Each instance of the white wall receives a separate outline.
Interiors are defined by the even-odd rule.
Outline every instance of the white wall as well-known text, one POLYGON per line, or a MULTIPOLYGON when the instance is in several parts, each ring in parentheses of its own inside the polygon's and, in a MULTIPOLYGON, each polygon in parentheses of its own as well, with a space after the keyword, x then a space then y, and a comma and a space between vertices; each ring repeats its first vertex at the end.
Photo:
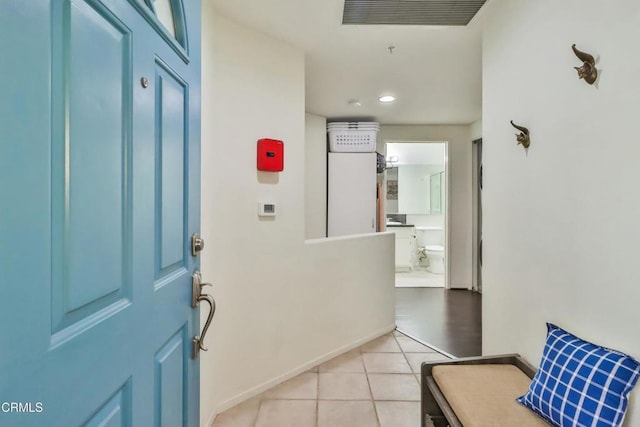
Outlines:
POLYGON ((306 239, 326 237, 327 199, 327 143, 326 118, 308 113, 305 116, 305 235, 306 239))
POLYGON ((435 214, 433 215, 407 215, 407 223, 415 225, 416 227, 418 226, 445 227, 445 219, 444 215, 435 214))
POLYGON ((475 140, 482 137, 482 119, 479 119, 474 122, 473 122, 469 125, 470 129, 470 136, 472 140, 475 140))
POLYGON ((422 126, 382 125, 379 135, 377 151, 384 153, 384 143, 393 141, 400 142, 448 141, 448 153, 449 193, 450 197, 449 204, 450 214, 449 233, 450 257, 449 261, 450 269, 450 287, 455 288, 472 288, 472 261, 471 257, 472 249, 471 160, 471 145, 469 125, 453 126, 422 126))
MULTIPOLYGON (((519 352, 536 365, 542 353, 546 322, 553 322, 588 340, 623 351, 640 359, 640 291, 638 254, 640 206, 638 187, 640 181, 638 128, 640 89, 638 82, 640 58, 635 54, 640 34, 640 4, 635 0, 623 0, 606 5, 596 0, 559 2, 551 0, 528 2, 494 0, 488 12, 483 46, 484 234, 483 353, 519 352), (581 64, 570 48, 574 42, 579 49, 595 54, 601 74, 594 87, 579 79, 573 67, 581 64), (509 119, 531 130, 531 145, 527 154, 517 143, 509 119)), ((632 394, 632 411, 625 426, 640 426, 640 389, 632 394)))
POLYGON ((202 157, 202 230, 207 243, 202 259, 203 278, 214 285, 211 292, 219 306, 207 339, 210 351, 201 354, 201 425, 208 425, 215 414, 342 351, 394 328, 393 265, 394 236, 390 233, 339 240, 305 241, 305 156, 304 53, 300 50, 216 15, 211 2, 203 2, 202 157), (284 171, 280 173, 256 172, 256 141, 264 136, 284 140, 284 171), (276 201, 278 216, 262 220, 257 217, 258 200, 276 201))

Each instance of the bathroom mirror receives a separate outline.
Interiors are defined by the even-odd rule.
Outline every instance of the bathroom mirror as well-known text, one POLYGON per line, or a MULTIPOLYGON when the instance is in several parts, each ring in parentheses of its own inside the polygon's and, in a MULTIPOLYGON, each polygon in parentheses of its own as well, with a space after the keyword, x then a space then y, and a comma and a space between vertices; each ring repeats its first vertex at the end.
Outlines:
POLYGON ((432 165, 402 165, 387 169, 387 189, 386 212, 391 213, 414 214, 413 215, 442 213, 442 180, 443 174, 441 167, 432 165))
POLYGON ((443 184, 443 180, 444 172, 433 174, 430 177, 430 214, 437 214, 442 213, 442 202, 443 184))

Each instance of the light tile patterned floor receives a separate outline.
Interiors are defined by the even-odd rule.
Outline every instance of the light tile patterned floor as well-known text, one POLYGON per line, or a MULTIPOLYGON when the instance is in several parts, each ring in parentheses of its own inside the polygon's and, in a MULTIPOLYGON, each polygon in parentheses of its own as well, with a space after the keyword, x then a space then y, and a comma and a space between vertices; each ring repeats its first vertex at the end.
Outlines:
POLYGON ((320 365, 265 392, 261 395, 219 414, 212 427, 420 427, 420 399, 419 370, 422 361, 444 359, 448 358, 398 332, 394 331, 320 365))

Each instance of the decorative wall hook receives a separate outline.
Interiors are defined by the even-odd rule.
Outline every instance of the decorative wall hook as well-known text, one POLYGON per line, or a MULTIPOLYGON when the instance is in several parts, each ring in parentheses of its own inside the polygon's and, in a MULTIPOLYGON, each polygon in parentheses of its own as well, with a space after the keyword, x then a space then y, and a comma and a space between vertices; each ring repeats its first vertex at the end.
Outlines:
POLYGON ((513 121, 510 121, 511 125, 520 131, 520 134, 516 134, 517 140, 517 144, 522 144, 525 149, 528 149, 530 145, 530 140, 529 131, 527 128, 520 126, 516 125, 513 121))
POLYGON ((577 49, 575 44, 573 44, 572 49, 575 54, 584 64, 580 67, 574 67, 577 71, 580 79, 584 79, 590 85, 594 83, 597 78, 597 70, 595 66, 595 61, 593 56, 587 53, 581 51, 577 49))

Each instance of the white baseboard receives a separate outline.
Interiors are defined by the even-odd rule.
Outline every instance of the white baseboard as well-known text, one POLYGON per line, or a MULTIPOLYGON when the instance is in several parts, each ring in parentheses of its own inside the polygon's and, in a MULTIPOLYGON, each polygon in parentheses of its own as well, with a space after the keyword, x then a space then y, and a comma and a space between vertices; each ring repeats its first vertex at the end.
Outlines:
POLYGON ((396 328, 395 323, 388 326, 366 336, 354 342, 327 353, 283 374, 276 377, 248 390, 237 395, 219 404, 206 424, 208 426, 212 426, 216 416, 221 413, 239 404, 256 396, 273 387, 306 371, 337 356, 360 346, 376 338, 394 330, 396 328))
POLYGON ((404 283, 399 285, 397 284, 394 286, 397 288, 444 288, 444 284, 439 285, 427 284, 420 283, 414 284, 409 283, 409 284, 404 283))
POLYGON ((472 290, 472 288, 468 285, 450 285, 449 289, 464 290, 472 290))

